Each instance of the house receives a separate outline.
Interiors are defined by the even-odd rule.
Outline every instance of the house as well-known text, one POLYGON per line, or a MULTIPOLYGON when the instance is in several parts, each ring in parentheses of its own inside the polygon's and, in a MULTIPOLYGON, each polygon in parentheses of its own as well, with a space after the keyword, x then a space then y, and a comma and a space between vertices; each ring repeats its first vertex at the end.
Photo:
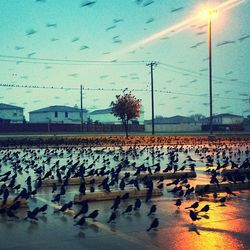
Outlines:
POLYGON ((0 121, 6 123, 6 122, 15 123, 22 123, 24 122, 24 118, 23 109, 24 108, 16 106, 2 103, 0 103, 0 121))
MULTIPOLYGON (((200 122, 196 122, 194 118, 188 117, 177 115, 178 116, 168 117, 156 117, 154 121, 155 127, 154 125, 155 131, 156 132, 160 133, 169 132, 196 132, 201 131, 201 124, 200 122)), ((152 130, 152 120, 145 120, 145 132, 151 132, 152 130)))
MULTIPOLYGON (((244 117, 242 116, 226 113, 222 113, 224 114, 213 115, 212 119, 213 129, 216 130, 243 130, 243 127, 244 117)), ((203 129, 204 130, 208 130, 209 125, 210 121, 210 117, 206 117, 208 118, 203 119, 202 123, 203 129)))
POLYGON ((250 131, 250 115, 245 118, 244 119, 243 125, 244 127, 245 132, 246 131, 250 131))
MULTIPOLYGON (((89 114, 89 118, 93 121, 91 122, 96 122, 104 124, 120 124, 123 122, 120 120, 112 114, 112 108, 106 108, 108 109, 104 109, 96 110, 94 111, 89 114)), ((141 110, 140 117, 136 119, 133 119, 130 123, 144 124, 144 112, 145 111, 141 110)))
MULTIPOLYGON (((191 123, 195 123, 195 120, 193 118, 177 115, 178 116, 168 117, 164 117, 160 116, 155 118, 154 120, 155 124, 176 124, 191 123)), ((145 124, 151 124, 151 120, 145 120, 145 124)))
MULTIPOLYGON (((80 109, 76 107, 63 106, 59 105, 54 105, 56 106, 51 106, 36 110, 29 112, 29 119, 30 123, 60 123, 77 124, 81 123, 81 120, 80 109)), ((83 122, 85 123, 87 122, 87 118, 88 112, 84 108, 83 113, 83 122)))

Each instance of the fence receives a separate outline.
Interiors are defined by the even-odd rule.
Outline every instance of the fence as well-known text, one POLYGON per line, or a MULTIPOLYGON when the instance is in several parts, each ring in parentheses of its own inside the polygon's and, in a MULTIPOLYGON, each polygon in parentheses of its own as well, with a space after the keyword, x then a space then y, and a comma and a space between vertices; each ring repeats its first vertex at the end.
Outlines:
MULTIPOLYGON (((31 123, 15 124, 9 123, 11 124, 0 124, 0 133, 11 133, 32 132, 73 132, 73 133, 77 132, 81 132, 81 125, 79 124, 57 124, 49 123, 51 124, 37 123, 31 123)), ((122 132, 125 130, 124 129, 123 125, 111 124, 83 124, 83 132, 122 132)), ((144 132, 144 125, 129 125, 129 129, 128 127, 129 132, 144 132)))

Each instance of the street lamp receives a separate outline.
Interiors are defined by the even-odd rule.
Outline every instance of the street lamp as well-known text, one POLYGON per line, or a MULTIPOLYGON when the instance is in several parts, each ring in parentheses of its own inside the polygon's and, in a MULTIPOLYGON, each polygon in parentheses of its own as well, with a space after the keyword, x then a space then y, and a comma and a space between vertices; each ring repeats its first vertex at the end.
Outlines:
POLYGON ((210 110, 209 127, 209 136, 213 136, 213 118, 212 93, 212 31, 212 18, 216 15, 217 11, 214 9, 206 9, 205 11, 204 9, 203 15, 207 17, 209 21, 208 22, 208 51, 209 69, 209 103, 210 110))

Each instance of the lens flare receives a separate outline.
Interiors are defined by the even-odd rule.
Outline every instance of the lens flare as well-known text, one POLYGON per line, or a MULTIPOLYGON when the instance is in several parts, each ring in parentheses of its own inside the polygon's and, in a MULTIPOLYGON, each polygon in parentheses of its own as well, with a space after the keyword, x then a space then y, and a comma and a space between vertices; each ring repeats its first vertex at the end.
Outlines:
MULTIPOLYGON (((190 27, 190 25, 199 22, 201 19, 201 12, 200 10, 198 14, 188 18, 185 20, 166 28, 150 36, 138 41, 131 45, 119 51, 113 53, 107 57, 106 56, 106 60, 111 60, 109 61, 116 60, 121 56, 125 54, 133 51, 140 47, 156 40, 164 36, 169 35, 167 36, 172 36, 190 27)), ((245 2, 247 0, 229 0, 225 2, 212 7, 212 9, 208 8, 205 15, 208 17, 217 13, 222 13, 239 5, 245 2)), ((204 11, 204 6, 203 9, 204 11)))

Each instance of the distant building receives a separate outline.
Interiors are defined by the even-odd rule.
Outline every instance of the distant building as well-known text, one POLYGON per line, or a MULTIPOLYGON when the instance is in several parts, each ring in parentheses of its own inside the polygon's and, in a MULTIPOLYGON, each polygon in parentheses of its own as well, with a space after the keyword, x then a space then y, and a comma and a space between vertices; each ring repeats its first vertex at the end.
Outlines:
MULTIPOLYGON (((235 115, 227 113, 222 113, 224 114, 213 115, 212 121, 214 130, 243 130, 243 126, 244 118, 243 116, 235 115)), ((202 120, 203 127, 203 130, 207 130, 209 126, 210 118, 208 117, 202 120)))
POLYGON ((250 116, 246 116, 248 117, 244 118, 243 127, 244 125, 244 130, 246 131, 250 131, 250 116))
POLYGON ((0 122, 4 122, 4 123, 8 122, 13 123, 23 123, 24 121, 23 108, 21 107, 16 106, 2 103, 0 103, 0 122))
MULTIPOLYGON (((176 124, 191 123, 195 123, 195 120, 193 118, 177 115, 178 116, 168 117, 156 117, 154 120, 156 125, 157 124, 176 124)), ((151 124, 151 120, 145 120, 145 124, 151 124)))
MULTIPOLYGON (((168 117, 156 117, 155 120, 155 132, 163 133, 166 132, 171 132, 169 133, 178 132, 197 132, 201 131, 201 124, 200 122, 196 122, 194 118, 188 117, 177 115, 178 116, 168 117)), ((152 128, 152 120, 145 120, 145 131, 147 132, 151 132, 152 128)))
MULTIPOLYGON (((96 122, 104 124, 120 124, 123 122, 120 120, 112 114, 112 108, 108 108, 106 109, 96 110, 90 113, 89 116, 89 118, 93 121, 91 122, 96 122)), ((138 119, 134 119, 129 123, 131 124, 135 123, 144 124, 144 112, 145 111, 141 110, 140 116, 138 119)))
MULTIPOLYGON (((29 112, 29 119, 30 123, 68 123, 68 124, 72 123, 77 124, 81 123, 80 109, 76 107, 73 107, 56 105, 55 106, 51 106, 29 112)), ((87 110, 83 109, 83 122, 86 123, 87 121, 87 114, 88 116, 87 110)))

